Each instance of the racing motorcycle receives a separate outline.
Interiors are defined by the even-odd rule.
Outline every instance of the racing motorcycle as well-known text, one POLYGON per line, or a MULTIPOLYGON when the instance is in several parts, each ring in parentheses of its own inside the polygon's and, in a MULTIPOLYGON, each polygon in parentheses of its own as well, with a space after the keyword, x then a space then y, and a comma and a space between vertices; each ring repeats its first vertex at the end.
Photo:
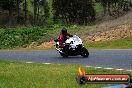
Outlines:
POLYGON ((82 41, 77 35, 73 35, 73 37, 68 38, 65 42, 65 47, 60 47, 59 44, 58 39, 54 40, 55 42, 56 50, 59 51, 60 55, 63 57, 74 56, 81 55, 83 57, 88 57, 89 55, 89 53, 87 49, 83 46, 82 41))

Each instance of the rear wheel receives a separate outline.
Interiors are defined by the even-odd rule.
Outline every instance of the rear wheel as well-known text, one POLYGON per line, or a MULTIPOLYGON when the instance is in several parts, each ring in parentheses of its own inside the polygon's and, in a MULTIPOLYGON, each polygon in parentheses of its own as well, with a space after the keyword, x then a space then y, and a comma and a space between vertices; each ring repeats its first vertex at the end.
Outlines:
POLYGON ((89 55, 89 54, 88 50, 84 47, 82 49, 81 56, 86 57, 90 56, 89 55))

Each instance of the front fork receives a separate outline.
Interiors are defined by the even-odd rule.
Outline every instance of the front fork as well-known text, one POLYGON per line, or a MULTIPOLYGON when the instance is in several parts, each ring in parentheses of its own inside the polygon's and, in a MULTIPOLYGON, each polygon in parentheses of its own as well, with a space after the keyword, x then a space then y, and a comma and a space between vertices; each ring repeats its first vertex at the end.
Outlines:
POLYGON ((55 49, 61 53, 63 53, 63 50, 62 52, 60 48, 57 48, 55 49))

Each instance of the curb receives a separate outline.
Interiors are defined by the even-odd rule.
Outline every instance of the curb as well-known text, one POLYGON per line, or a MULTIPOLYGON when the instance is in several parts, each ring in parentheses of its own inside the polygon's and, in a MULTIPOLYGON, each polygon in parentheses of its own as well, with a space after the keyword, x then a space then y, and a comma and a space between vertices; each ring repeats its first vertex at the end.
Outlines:
POLYGON ((119 68, 108 68, 100 67, 90 66, 86 66, 84 67, 89 67, 97 69, 103 69, 110 70, 123 71, 132 72, 132 70, 125 69, 119 68))
MULTIPOLYGON (((89 67, 97 69, 103 69, 110 70, 123 71, 132 72, 132 70, 125 69, 119 68, 106 68, 102 67, 90 66, 86 65, 87 66, 83 66, 89 68, 89 67)), ((47 64, 45 65, 54 64, 52 63, 39 63, 42 64, 47 64)), ((31 64, 36 62, 26 62, 24 63, 31 64)), ((62 64, 58 64, 56 65, 60 65, 62 64)))

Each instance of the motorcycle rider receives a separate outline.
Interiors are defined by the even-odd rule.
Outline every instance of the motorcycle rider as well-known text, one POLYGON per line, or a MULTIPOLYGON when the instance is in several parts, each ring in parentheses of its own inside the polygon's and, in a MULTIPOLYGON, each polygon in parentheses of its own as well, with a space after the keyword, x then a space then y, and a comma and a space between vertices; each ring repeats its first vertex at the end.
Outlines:
POLYGON ((66 54, 69 47, 69 46, 65 44, 65 42, 68 38, 69 37, 73 37, 73 35, 71 35, 71 34, 67 32, 67 28, 63 27, 61 31, 61 34, 60 34, 58 39, 54 40, 55 42, 59 42, 59 46, 57 43, 56 46, 57 47, 63 48, 63 50, 62 50, 58 48, 59 51, 61 52, 65 51, 65 55, 66 54))
POLYGON ((73 56, 76 55, 80 55, 84 57, 88 57, 89 53, 87 49, 84 47, 83 48, 82 41, 78 36, 74 35, 72 35, 68 33, 66 28, 62 28, 61 33, 59 36, 60 37, 55 40, 54 39, 55 43, 57 52, 58 50, 60 54, 60 55, 64 57, 72 56, 73 54, 73 56), (69 39, 67 38, 70 37, 69 39))
POLYGON ((67 32, 67 28, 63 27, 65 28, 62 28, 61 33, 59 36, 58 40, 59 42, 59 46, 64 48, 66 46, 65 43, 65 41, 69 38, 67 37, 72 37, 74 35, 71 35, 71 34, 67 32))

